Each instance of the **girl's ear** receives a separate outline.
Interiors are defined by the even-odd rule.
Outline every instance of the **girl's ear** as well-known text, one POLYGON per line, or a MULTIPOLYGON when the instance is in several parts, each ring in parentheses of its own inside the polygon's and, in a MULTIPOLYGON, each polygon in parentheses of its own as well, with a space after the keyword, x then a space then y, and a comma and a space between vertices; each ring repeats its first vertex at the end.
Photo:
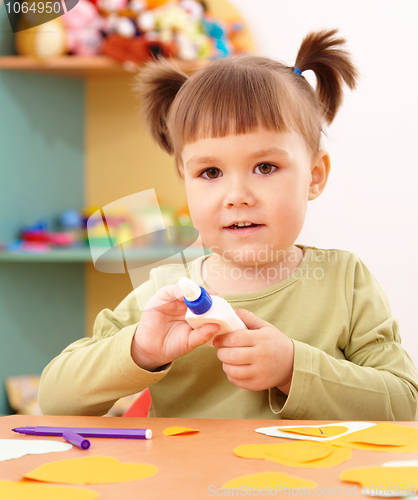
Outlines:
POLYGON ((311 181, 309 187, 308 200, 314 200, 322 193, 325 188, 328 178, 330 170, 330 158, 328 152, 325 150, 321 150, 315 154, 312 161, 311 172, 311 181))

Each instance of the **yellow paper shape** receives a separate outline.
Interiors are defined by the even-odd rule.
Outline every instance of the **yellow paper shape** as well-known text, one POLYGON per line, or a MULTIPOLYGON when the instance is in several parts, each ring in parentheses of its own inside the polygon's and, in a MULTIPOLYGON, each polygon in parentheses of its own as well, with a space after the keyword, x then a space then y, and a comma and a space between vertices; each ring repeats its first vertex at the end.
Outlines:
POLYGON ((346 443, 342 441, 327 441, 330 443, 334 445, 334 446, 343 447, 347 449, 358 450, 372 451, 392 453, 418 453, 418 437, 409 444, 405 446, 394 446, 390 445, 388 446, 367 444, 357 443, 346 443))
POLYGON ((378 494, 380 490, 388 493, 390 491, 396 494, 402 495, 406 494, 413 495, 417 492, 417 487, 418 467, 368 467, 346 470, 340 475, 340 479, 344 481, 358 483, 370 490, 370 493, 378 494))
POLYGON ((396 452, 402 453, 409 452, 418 452, 418 429, 410 427, 393 424, 377 424, 376 426, 349 434, 328 442, 334 445, 349 448, 369 451, 396 452))
POLYGON ((174 427, 170 427, 163 430, 163 434, 169 436, 187 434, 198 433, 199 431, 195 429, 184 427, 172 426, 174 427))
POLYGON ((264 473, 252 474, 232 480, 222 486, 222 488, 227 489, 237 488, 241 492, 250 492, 251 490, 258 489, 257 494, 264 489, 267 491, 274 492, 284 491, 284 488, 290 489, 295 488, 299 489, 300 487, 308 489, 314 488, 318 485, 311 481, 306 480, 288 475, 283 473, 271 472, 266 472, 264 473))
POLYGON ((345 435, 338 439, 346 442, 388 446, 405 446, 412 442, 418 435, 418 429, 412 427, 404 426, 388 423, 383 423, 355 432, 345 435))
POLYGON ((328 456, 322 459, 315 460, 308 462, 295 462, 288 460, 284 459, 280 459, 273 456, 265 458, 285 466, 304 468, 324 468, 336 466, 341 464, 349 460, 352 456, 352 450, 348 448, 344 448, 340 447, 332 446, 332 453, 328 456))
POLYGON ((292 467, 315 468, 321 468, 339 465, 350 459, 352 455, 352 449, 332 446, 327 443, 322 443, 307 441, 296 441, 298 442, 274 444, 254 444, 238 446, 234 449, 234 453, 238 456, 244 458, 264 459, 292 467))
POLYGON ((286 443, 275 445, 271 445, 273 446, 264 452, 269 456, 294 462, 300 462, 304 463, 325 458, 332 454, 332 446, 324 443, 309 441, 299 441, 297 442, 286 443))
POLYGON ((96 500, 100 495, 96 492, 82 488, 67 487, 46 485, 29 481, 21 481, 17 482, 4 480, 0 480, 0 499, 27 500, 96 500))
POLYGON ((45 464, 24 476, 25 478, 40 481, 57 483, 78 484, 101 484, 123 482, 143 479, 155 475, 158 471, 157 467, 146 464, 122 463, 113 457, 96 456, 72 459, 58 461, 45 464))
POLYGON ((330 437, 337 436, 349 430, 346 426, 330 426, 328 427, 306 427, 284 428, 278 427, 279 431, 287 433, 291 433, 309 436, 315 437, 326 438, 330 437))

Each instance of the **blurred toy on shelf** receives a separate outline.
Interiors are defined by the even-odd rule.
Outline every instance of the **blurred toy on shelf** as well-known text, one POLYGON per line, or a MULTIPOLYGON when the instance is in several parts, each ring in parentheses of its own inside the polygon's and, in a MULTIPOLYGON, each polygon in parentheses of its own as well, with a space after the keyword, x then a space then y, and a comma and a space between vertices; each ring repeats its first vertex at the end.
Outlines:
POLYGON ((79 211, 74 209, 70 209, 61 213, 58 217, 57 222, 58 226, 62 232, 62 234, 72 234, 74 239, 75 243, 79 245, 85 244, 85 222, 82 213, 79 211))
POLYGON ((51 20, 46 14, 42 13, 28 11, 28 13, 20 14, 17 26, 18 30, 15 36, 15 45, 17 53, 23 56, 33 57, 41 61, 44 60, 61 56, 67 53, 67 32, 61 16, 51 20))
POLYGON ((22 28, 16 33, 16 49, 18 54, 31 56, 44 60, 68 53, 77 56, 90 56, 104 54, 122 63, 129 69, 150 59, 159 57, 174 58, 186 61, 209 60, 249 51, 234 42, 236 35, 245 29, 242 20, 225 21, 218 18, 207 10, 204 0, 80 0, 75 6, 63 15, 49 22, 45 21, 39 13, 39 26, 33 27, 36 23, 31 12, 20 14, 19 23, 22 28))
POLYGON ((76 239, 73 233, 61 231, 50 231, 48 222, 44 220, 41 220, 30 226, 24 228, 20 231, 18 240, 6 245, 6 249, 10 252, 20 252, 18 251, 29 252, 44 253, 50 250, 54 247, 66 247, 76 245, 76 239))
POLYGON ((177 211, 160 200, 157 205, 145 205, 128 208, 119 204, 114 203, 102 209, 95 206, 88 207, 80 211, 73 209, 66 210, 54 218, 39 220, 29 226, 23 227, 19 232, 18 239, 10 243, 3 244, 1 250, 16 252, 45 253, 53 249, 64 248, 111 247, 122 244, 124 248, 138 248, 147 246, 156 247, 167 245, 167 238, 162 228, 162 219, 169 235, 169 242, 174 246, 182 246, 194 243, 198 234, 193 226, 187 206, 177 211))
POLYGON ((165 45, 158 41, 147 40, 143 37, 138 37, 131 39, 124 38, 117 34, 113 34, 105 37, 102 47, 102 52, 108 56, 124 64, 127 69, 135 70, 137 62, 145 62, 151 59, 161 57, 175 57, 176 53, 176 47, 165 45))
POLYGON ((88 0, 79 0, 76 7, 67 12, 62 18, 66 29, 67 37, 67 52, 73 54, 84 56, 92 56, 100 53, 103 37, 102 31, 105 25, 105 21, 98 11, 94 4, 88 0))

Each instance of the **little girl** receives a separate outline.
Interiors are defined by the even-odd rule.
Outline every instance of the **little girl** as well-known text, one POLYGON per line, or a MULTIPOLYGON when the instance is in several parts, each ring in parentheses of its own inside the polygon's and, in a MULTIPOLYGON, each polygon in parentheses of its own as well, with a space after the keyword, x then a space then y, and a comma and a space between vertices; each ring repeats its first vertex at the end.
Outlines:
POLYGON ((44 414, 104 415, 119 398, 150 387, 152 399, 151 416, 172 417, 351 420, 414 420, 417 408, 418 380, 414 364, 401 346, 397 322, 381 287, 356 255, 343 250, 325 250, 294 244, 304 223, 308 201, 317 198, 325 188, 330 170, 329 155, 319 145, 324 124, 331 123, 342 101, 344 82, 353 90, 358 74, 343 46, 345 41, 336 37, 336 30, 308 34, 302 44, 293 68, 266 58, 251 56, 232 57, 212 62, 189 77, 166 61, 151 62, 139 75, 139 90, 154 139, 173 157, 185 185, 192 220, 204 243, 213 253, 193 261, 186 270, 182 264, 161 266, 152 270, 149 280, 132 292, 115 311, 103 310, 96 320, 93 338, 85 338, 70 345, 44 369, 38 398, 44 414), (193 280, 227 299, 248 328, 216 337, 213 348, 205 344, 220 328, 210 323, 193 331, 185 320, 186 306, 177 280, 188 273, 193 280), (305 70, 313 70, 317 80, 316 92, 302 75, 305 70))

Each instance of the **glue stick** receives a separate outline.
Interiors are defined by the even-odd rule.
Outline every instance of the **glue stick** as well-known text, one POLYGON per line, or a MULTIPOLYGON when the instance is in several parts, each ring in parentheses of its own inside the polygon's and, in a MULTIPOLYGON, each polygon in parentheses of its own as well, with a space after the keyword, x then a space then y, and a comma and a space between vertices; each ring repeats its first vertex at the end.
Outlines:
POLYGON ((193 329, 197 328, 207 323, 219 324, 220 329, 206 344, 213 347, 213 341, 216 336, 230 332, 243 329, 247 329, 247 327, 237 315, 229 303, 224 299, 218 296, 212 296, 204 289, 186 277, 181 277, 178 283, 184 295, 184 301, 188 308, 185 319, 193 329))

